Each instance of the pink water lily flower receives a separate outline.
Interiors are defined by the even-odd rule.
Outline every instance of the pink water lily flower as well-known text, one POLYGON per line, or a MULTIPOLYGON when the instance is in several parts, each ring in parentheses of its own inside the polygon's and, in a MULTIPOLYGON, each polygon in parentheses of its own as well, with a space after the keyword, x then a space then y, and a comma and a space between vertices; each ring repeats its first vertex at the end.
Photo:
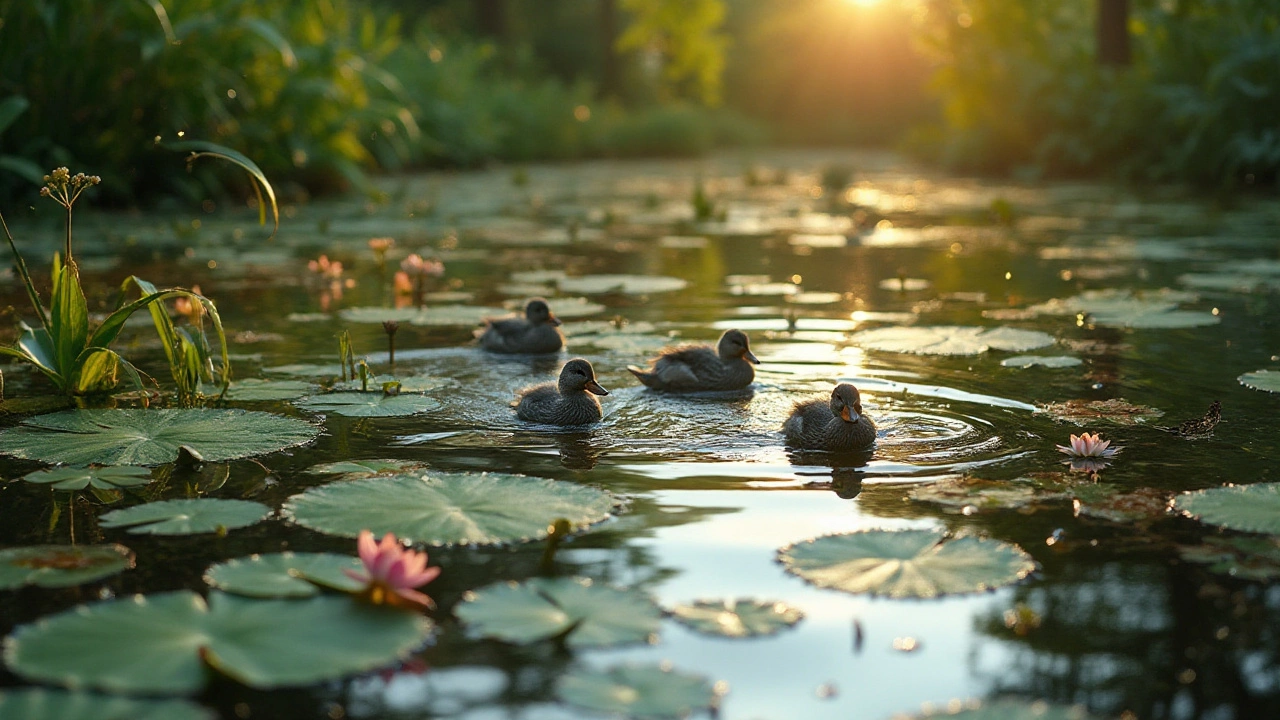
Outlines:
POLYGON ((445 269, 444 264, 439 260, 434 258, 426 259, 415 253, 408 256, 401 262, 400 267, 402 271, 411 276, 424 276, 439 277, 443 276, 445 269))
POLYGON ((1113 456, 1123 449, 1122 446, 1110 447, 1110 440, 1102 440, 1099 434, 1082 433, 1081 435, 1070 435, 1070 447, 1060 445, 1056 446, 1057 450, 1073 458, 1108 458, 1113 456))
POLYGON ((367 584, 362 595, 375 604, 404 604, 421 609, 434 607, 434 603, 429 596, 415 590, 435 579, 441 572, 441 567, 427 567, 428 554, 403 548, 393 533, 388 533, 376 544, 370 530, 362 530, 358 538, 358 553, 364 567, 364 573, 344 568, 344 573, 350 578, 367 584))

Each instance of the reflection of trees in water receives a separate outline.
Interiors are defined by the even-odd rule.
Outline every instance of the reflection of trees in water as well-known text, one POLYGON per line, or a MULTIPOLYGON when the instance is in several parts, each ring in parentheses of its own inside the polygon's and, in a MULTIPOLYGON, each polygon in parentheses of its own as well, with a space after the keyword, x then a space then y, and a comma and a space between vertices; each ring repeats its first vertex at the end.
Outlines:
POLYGON ((1196 567, 1159 561, 1076 561, 1058 563, 1046 581, 1014 588, 1013 603, 1024 603, 1041 616, 1041 625, 1021 636, 1006 625, 1002 609, 975 620, 981 634, 998 640, 1013 656, 978 672, 989 674, 993 694, 1017 694, 1066 703, 1082 703, 1099 714, 1115 717, 1128 710, 1144 720, 1227 719, 1239 720, 1280 716, 1280 592, 1242 583, 1222 584, 1196 567))

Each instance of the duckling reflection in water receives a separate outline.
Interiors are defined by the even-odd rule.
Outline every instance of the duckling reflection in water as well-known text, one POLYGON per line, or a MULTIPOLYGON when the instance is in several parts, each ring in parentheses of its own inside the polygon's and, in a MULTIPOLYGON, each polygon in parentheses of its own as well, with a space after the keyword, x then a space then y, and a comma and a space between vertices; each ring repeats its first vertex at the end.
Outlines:
POLYGON ((565 341, 559 327, 562 323, 551 311, 545 300, 533 297, 526 305, 524 317, 486 320, 486 327, 477 335, 480 347, 494 353, 521 354, 547 354, 559 352, 565 341))
POLYGON ((829 399, 814 399, 798 403, 782 427, 788 444, 798 448, 840 452, 866 449, 876 442, 876 429, 874 423, 863 414, 859 391, 852 384, 840 383, 832 392, 829 399))
POLYGON ((724 332, 714 349, 710 345, 680 346, 663 349, 651 362, 651 369, 646 371, 634 366, 628 368, 644 385, 652 389, 673 392, 723 391, 745 388, 754 380, 753 364, 759 364, 759 360, 751 353, 747 335, 740 330, 732 329, 724 332))
POLYGON ((576 358, 563 365, 557 383, 545 383, 519 391, 515 414, 524 421, 570 426, 583 425, 601 420, 603 415, 600 403, 596 397, 610 394, 596 381, 592 365, 586 359, 576 358))

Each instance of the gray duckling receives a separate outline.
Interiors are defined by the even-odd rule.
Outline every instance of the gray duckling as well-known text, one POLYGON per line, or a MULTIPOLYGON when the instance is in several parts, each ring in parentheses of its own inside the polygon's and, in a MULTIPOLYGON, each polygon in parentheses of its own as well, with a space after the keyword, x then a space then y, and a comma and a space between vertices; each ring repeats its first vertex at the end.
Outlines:
POLYGON ((564 338, 559 328, 561 321, 553 315, 545 300, 534 297, 526 303, 524 318, 486 319, 486 326, 479 335, 479 343, 482 348, 491 352, 513 354, 549 354, 559 352, 564 344, 564 338))
POLYGON ((876 429, 872 420, 863 414, 859 391, 852 384, 842 383, 832 390, 829 401, 815 399, 797 403, 783 427, 788 444, 805 449, 832 451, 848 451, 863 450, 871 446, 876 440, 876 429))
POLYGON ((583 358, 575 358, 566 363, 562 369, 557 383, 545 383, 519 391, 515 414, 524 421, 561 425, 583 425, 599 421, 603 416, 600 403, 595 396, 605 396, 610 394, 596 381, 591 363, 583 358))
POLYGON ((753 364, 759 364, 759 360, 751 353, 747 336, 741 330, 729 329, 721 336, 715 348, 705 345, 672 347, 663 349, 658 356, 650 361, 651 367, 648 371, 632 366, 627 367, 644 385, 652 389, 675 392, 720 391, 743 389, 754 380, 753 364))

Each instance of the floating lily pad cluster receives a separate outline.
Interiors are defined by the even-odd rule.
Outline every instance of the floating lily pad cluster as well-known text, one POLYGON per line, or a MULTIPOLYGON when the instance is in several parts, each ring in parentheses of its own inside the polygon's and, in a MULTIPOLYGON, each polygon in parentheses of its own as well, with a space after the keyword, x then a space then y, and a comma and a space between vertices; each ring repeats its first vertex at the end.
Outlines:
POLYGON ((1032 314, 1065 315, 1084 315, 1099 325, 1140 329, 1159 329, 1190 328, 1214 325, 1220 322, 1219 316, 1211 312, 1176 309, 1180 304, 1195 301, 1199 298, 1192 293, 1167 289, 1140 291, 1108 289, 1087 291, 1069 298, 1052 300, 1027 308, 1032 314))
POLYGON ((976 355, 992 350, 1023 352, 1052 345, 1054 337, 1042 332, 1003 327, 991 328, 968 326, 908 326, 879 328, 856 333, 849 339, 855 344, 871 350, 928 355, 976 355))

